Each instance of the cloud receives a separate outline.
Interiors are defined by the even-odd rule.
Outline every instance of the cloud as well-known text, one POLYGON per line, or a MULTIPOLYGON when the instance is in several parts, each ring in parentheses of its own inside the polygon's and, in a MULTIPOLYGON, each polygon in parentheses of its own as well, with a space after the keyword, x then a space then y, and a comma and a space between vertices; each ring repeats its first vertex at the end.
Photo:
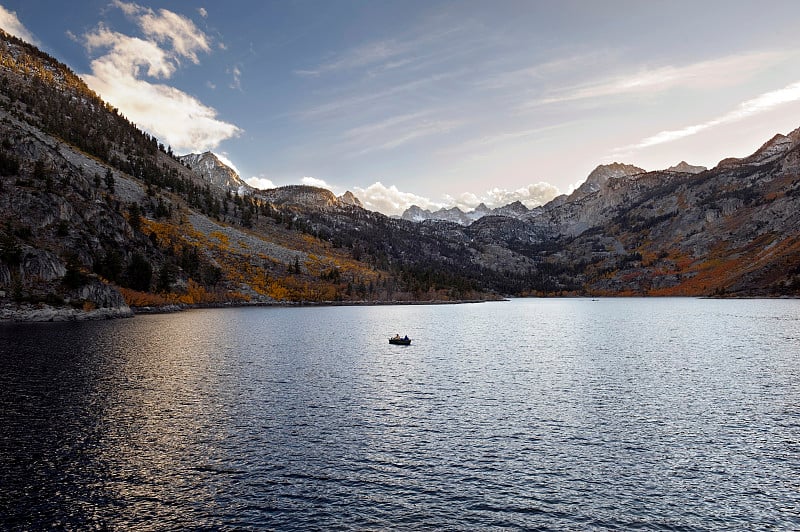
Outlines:
POLYGON ((325 74, 364 68, 371 68, 373 73, 391 70, 412 64, 423 60, 425 56, 438 54, 449 45, 454 45, 453 35, 466 31, 468 28, 456 27, 433 30, 424 28, 404 37, 393 39, 385 39, 362 44, 335 55, 329 60, 311 68, 294 70, 295 75, 309 77, 318 77, 325 74))
POLYGON ((0 27, 6 32, 32 44, 39 46, 39 41, 34 36, 20 21, 17 16, 16 12, 7 10, 6 8, 0 5, 0 27))
POLYGON ((454 120, 427 120, 408 124, 387 133, 383 138, 377 137, 356 145, 361 147, 350 156, 358 156, 377 151, 391 150, 421 138, 436 135, 447 133, 463 125, 464 121, 454 120))
POLYGON ((172 86, 152 82, 142 78, 170 79, 180 65, 181 58, 199 63, 198 52, 210 52, 207 38, 189 19, 163 9, 156 12, 132 3, 117 1, 113 4, 135 20, 144 33, 145 38, 132 37, 111 30, 102 24, 84 35, 84 44, 90 54, 101 53, 91 63, 91 74, 81 75, 88 85, 139 127, 147 130, 179 152, 202 152, 218 146, 222 141, 240 134, 241 128, 218 119, 216 110, 204 104, 196 98, 172 86))
POLYGON ((198 12, 202 18, 207 18, 208 14, 207 10, 205 8, 201 7, 199 9, 198 7, 198 12))
POLYGON ((440 201, 433 201, 428 198, 411 193, 401 191, 394 185, 387 187, 380 182, 376 182, 366 188, 354 187, 354 194, 359 198, 366 209, 377 211, 389 215, 400 215, 407 209, 413 205, 433 211, 443 208, 457 207, 466 212, 471 211, 481 203, 490 208, 501 207, 520 200, 528 209, 545 204, 560 194, 558 188, 548 183, 543 182, 532 184, 512 190, 495 187, 479 195, 468 192, 462 193, 455 197, 447 195, 440 201))
POLYGON ((438 209, 444 206, 443 204, 433 203, 427 198, 410 193, 402 192, 394 185, 387 187, 380 182, 376 182, 366 188, 354 187, 353 191, 366 209, 380 212, 389 215, 399 215, 412 205, 416 205, 426 209, 438 209))
POLYGON ((518 201, 531 208, 542 205, 550 201, 560 194, 559 189, 550 183, 542 182, 532 184, 513 190, 509 190, 496 187, 487 191, 482 201, 489 207, 496 207, 503 206, 518 201))
POLYGON ((649 94, 677 87, 687 87, 697 89, 715 89, 736 84, 752 76, 758 71, 795 56, 797 52, 783 51, 768 51, 735 55, 679 66, 670 65, 656 68, 646 68, 634 73, 603 79, 595 82, 569 87, 564 87, 548 92, 550 94, 527 103, 524 107, 536 107, 544 105, 636 93, 645 93, 649 94))
POLYGON ((402 43, 390 40, 369 43, 353 48, 331 60, 309 69, 294 70, 294 73, 301 76, 310 76, 315 77, 326 73, 368 66, 393 58, 409 50, 409 43, 402 43))
POLYGON ((324 180, 312 177, 306 176, 301 179, 301 183, 304 185, 311 186, 331 190, 334 188, 324 180))
POLYGON ((445 204, 448 208, 455 206, 466 212, 475 209, 481 202, 491 209, 504 206, 514 202, 519 201, 529 208, 533 208, 544 204, 550 201, 560 194, 559 189, 550 183, 540 182, 512 190, 496 187, 490 189, 479 195, 469 192, 463 193, 456 197, 445 196, 445 204))
POLYGON ((773 109, 782 105, 800 100, 800 80, 781 89, 764 93, 756 97, 741 103, 734 109, 722 115, 702 123, 691 125, 675 130, 665 130, 644 139, 637 143, 617 150, 621 153, 633 151, 671 142, 694 135, 708 129, 742 120, 773 109))
POLYGON ((235 65, 231 68, 227 72, 232 75, 232 81, 228 88, 236 90, 241 90, 241 69, 235 65))
POLYGON ((237 175, 241 176, 239 169, 235 165, 229 158, 227 153, 216 153, 215 151, 215 156, 224 164, 233 170, 237 175))
POLYGON ((114 5, 119 8, 127 15, 135 20, 146 36, 150 37, 160 44, 170 42, 172 49, 178 57, 186 57, 195 64, 199 64, 198 52, 210 52, 210 47, 207 36, 195 26, 190 19, 165 9, 160 9, 157 13, 151 9, 142 7, 134 3, 126 3, 119 0, 115 0, 114 5))
POLYGON ((400 95, 407 93, 417 93, 423 91, 429 86, 462 75, 466 70, 457 70, 459 71, 437 73, 424 78, 415 78, 408 82, 392 85, 380 90, 360 92, 353 96, 342 98, 305 109, 299 113, 301 119, 316 119, 337 114, 350 113, 374 106, 378 102, 387 100, 392 101, 398 99, 400 95))
POLYGON ((255 188, 263 190, 268 189, 276 188, 276 186, 270 179, 258 176, 260 177, 252 177, 244 180, 246 183, 255 188))

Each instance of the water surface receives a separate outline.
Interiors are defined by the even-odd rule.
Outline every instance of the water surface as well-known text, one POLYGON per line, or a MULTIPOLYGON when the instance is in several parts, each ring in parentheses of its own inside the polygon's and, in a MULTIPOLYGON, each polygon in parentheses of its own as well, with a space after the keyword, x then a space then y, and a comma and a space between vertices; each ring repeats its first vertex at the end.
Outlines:
POLYGON ((245 529, 540 529, 544 530, 627 529, 711 530, 800 528, 800 301, 785 300, 603 299, 533 299, 471 305, 439 306, 268 308, 205 310, 96 323, 1 325, 0 333, 0 528, 137 529, 202 528, 245 529), (414 338, 411 347, 391 346, 386 339, 398 332, 414 338))

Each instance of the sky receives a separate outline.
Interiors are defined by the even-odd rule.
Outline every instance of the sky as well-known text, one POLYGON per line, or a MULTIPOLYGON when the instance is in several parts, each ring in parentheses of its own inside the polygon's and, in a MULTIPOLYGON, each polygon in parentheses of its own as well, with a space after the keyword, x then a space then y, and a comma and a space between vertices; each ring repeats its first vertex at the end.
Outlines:
POLYGON ((122 114, 180 154, 211 150, 233 166, 248 183, 261 188, 303 183, 356 194, 368 209, 397 215, 412 204, 431 209, 456 206, 469 211, 483 201, 491 208, 519 200, 531 208, 577 187, 599 163, 623 162, 654 171, 682 162, 712 167, 725 157, 746 157, 774 135, 800 128, 800 3, 796 0, 753 1, 493 0, 235 0, 220 2, 0 0, 0 27, 35 44, 67 65, 122 114))

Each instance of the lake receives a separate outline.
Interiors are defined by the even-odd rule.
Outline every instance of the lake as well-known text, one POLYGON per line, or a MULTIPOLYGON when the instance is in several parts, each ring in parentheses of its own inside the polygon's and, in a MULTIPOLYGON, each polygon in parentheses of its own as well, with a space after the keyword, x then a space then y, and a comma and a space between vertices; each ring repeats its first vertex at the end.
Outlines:
POLYGON ((800 300, 614 299, 527 299, 483 304, 348 307, 250 308, 193 311, 104 322, 0 325, 0 529, 179 529, 372 530, 392 529, 661 530, 799 529, 800 513, 800 300), (412 337, 412 346, 391 346, 386 339, 396 333, 412 337))

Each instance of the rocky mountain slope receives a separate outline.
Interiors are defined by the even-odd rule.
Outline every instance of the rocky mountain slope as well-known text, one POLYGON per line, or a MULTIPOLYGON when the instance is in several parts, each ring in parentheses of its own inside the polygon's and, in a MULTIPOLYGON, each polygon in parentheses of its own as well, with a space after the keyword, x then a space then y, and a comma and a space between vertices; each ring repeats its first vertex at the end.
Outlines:
MULTIPOLYGON (((272 190, 262 196, 235 194, 177 159, 154 138, 138 129, 86 87, 65 65, 16 38, 0 33, 0 274, 0 318, 65 319, 130 315, 130 306, 384 299, 398 300, 415 298, 393 273, 353 258, 352 250, 339 248, 304 231, 292 209, 320 207, 315 202, 323 196, 332 208, 358 209, 358 200, 351 194, 328 199, 329 192, 307 187, 272 190)), ((438 293, 416 294, 424 299, 444 297, 438 293)), ((214 168, 224 174, 226 169, 211 158, 214 168)), ((230 174, 227 183, 236 183, 237 176, 230 174)))

